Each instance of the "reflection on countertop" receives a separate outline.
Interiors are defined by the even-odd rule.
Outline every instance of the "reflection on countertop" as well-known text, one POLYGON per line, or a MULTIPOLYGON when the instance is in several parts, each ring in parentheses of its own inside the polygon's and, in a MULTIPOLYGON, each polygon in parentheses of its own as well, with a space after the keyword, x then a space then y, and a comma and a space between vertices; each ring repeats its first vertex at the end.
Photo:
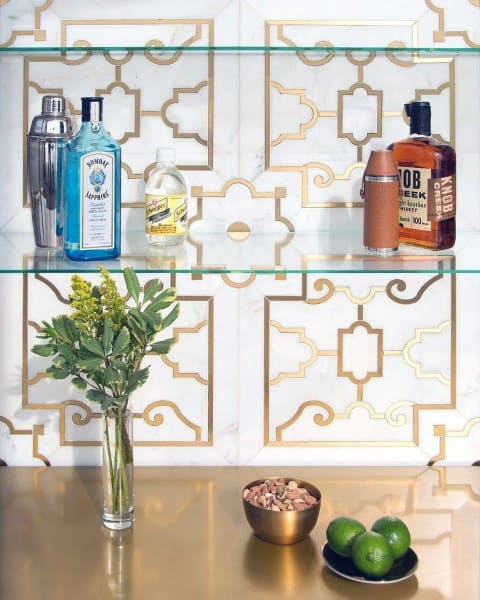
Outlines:
MULTIPOLYGON (((88 598, 150 600, 155 597, 168 598, 298 599, 315 597, 336 600, 343 598, 376 599, 480 600, 478 561, 480 554, 480 471, 477 467, 359 468, 288 467, 289 473, 317 485, 323 495, 319 521, 307 540, 291 546, 274 546, 254 537, 242 511, 241 491, 246 482, 273 475, 271 467, 137 467, 135 473, 136 495, 134 529, 114 533, 101 526, 101 469, 93 467, 4 467, 0 469, 0 597, 14 600, 45 598, 51 600, 88 598), (325 569, 321 552, 329 520, 342 514, 353 516, 369 526, 382 514, 396 514, 406 522, 412 533, 412 545, 419 558, 419 569, 412 578, 387 586, 367 585, 344 580, 325 569)), ((275 467, 277 475, 288 471, 275 467)))

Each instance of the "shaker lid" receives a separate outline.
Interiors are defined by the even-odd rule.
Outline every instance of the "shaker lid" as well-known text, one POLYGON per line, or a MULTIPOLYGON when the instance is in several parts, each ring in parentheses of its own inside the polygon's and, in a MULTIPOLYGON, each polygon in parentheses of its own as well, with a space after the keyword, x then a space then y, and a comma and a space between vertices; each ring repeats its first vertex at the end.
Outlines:
POLYGON ((41 114, 33 117, 29 133, 29 137, 54 138, 70 138, 73 134, 73 123, 71 117, 66 112, 66 101, 64 96, 58 95, 48 95, 42 98, 42 110, 41 114))
POLYGON ((42 115, 51 116, 63 116, 65 113, 65 107, 66 105, 64 96, 59 95, 57 96, 52 95, 48 95, 43 97, 42 102, 42 115))

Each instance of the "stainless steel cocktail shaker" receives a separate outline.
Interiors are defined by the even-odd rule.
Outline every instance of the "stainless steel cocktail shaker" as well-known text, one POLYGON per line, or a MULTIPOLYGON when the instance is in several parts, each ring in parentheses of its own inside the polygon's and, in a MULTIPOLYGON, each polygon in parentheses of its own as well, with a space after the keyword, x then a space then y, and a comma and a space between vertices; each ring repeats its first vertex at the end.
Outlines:
POLYGON ((42 113, 33 119, 27 139, 27 189, 30 202, 35 240, 36 245, 40 247, 57 247, 62 245, 62 214, 61 191, 62 153, 64 145, 73 135, 73 124, 71 118, 65 112, 66 105, 64 96, 45 96, 42 101, 42 113))

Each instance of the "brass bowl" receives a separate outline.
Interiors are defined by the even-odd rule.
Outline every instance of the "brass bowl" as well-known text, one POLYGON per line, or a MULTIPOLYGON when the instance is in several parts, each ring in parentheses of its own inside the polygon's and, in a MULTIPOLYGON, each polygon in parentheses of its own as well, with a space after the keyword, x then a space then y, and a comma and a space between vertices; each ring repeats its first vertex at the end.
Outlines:
MULTIPOLYGON (((246 517, 255 534, 265 541, 276 544, 293 544, 301 541, 308 535, 315 525, 319 515, 321 500, 320 491, 310 483, 298 479, 285 477, 285 481, 295 481, 299 487, 306 488, 311 495, 318 499, 318 503, 302 511, 271 511, 252 505, 243 498, 244 490, 264 483, 266 479, 261 479, 250 482, 242 489, 242 501, 246 517)), ((280 477, 273 477, 269 479, 277 479, 280 477)))

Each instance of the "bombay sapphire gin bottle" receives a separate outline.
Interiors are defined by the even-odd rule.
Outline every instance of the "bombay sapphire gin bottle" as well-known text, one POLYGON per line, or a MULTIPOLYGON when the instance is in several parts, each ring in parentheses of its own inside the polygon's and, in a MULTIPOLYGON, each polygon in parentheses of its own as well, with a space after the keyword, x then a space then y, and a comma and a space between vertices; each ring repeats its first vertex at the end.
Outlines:
POLYGON ((66 146, 63 196, 64 200, 64 252, 70 260, 95 260, 112 259, 120 256, 121 148, 106 132, 103 123, 103 97, 87 97, 82 99, 82 126, 78 133, 66 146))

